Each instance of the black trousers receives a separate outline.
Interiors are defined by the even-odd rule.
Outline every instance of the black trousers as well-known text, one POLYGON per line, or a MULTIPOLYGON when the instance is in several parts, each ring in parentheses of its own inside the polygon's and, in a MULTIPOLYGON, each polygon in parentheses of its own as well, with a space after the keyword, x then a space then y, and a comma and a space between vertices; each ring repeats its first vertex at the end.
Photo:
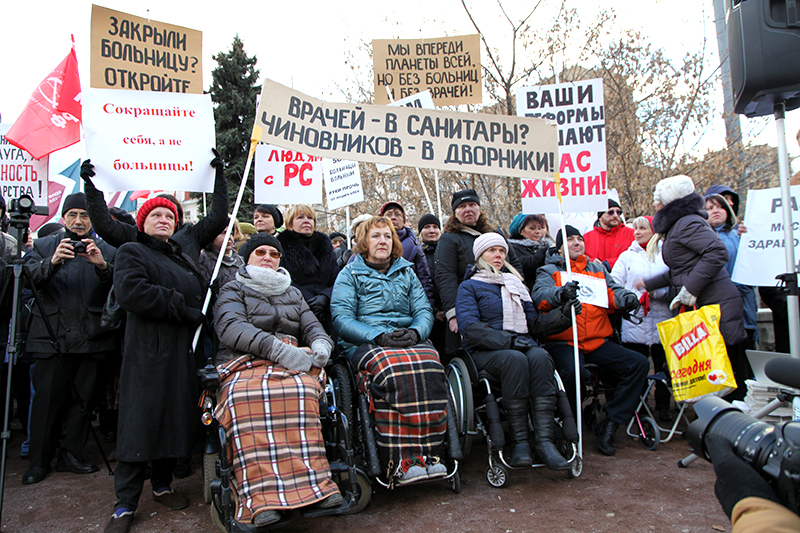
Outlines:
MULTIPOLYGON (((145 478, 145 472, 148 462, 127 462, 119 461, 114 472, 114 486, 117 499, 114 509, 126 508, 132 511, 137 509, 139 499, 143 490, 145 478)), ((178 459, 172 458, 150 460, 152 467, 150 479, 153 491, 170 487, 173 479, 173 473, 178 459)))
POLYGON ((533 347, 525 353, 513 349, 475 352, 470 354, 479 370, 485 370, 492 376, 500 381, 503 397, 510 400, 549 396, 554 396, 556 392, 554 373, 554 363, 548 352, 539 347, 533 347))
MULTIPOLYGON (((609 419, 620 424, 628 424, 646 386, 646 379, 650 364, 646 357, 611 341, 607 340, 599 348, 587 353, 579 351, 581 380, 583 384, 590 378, 589 373, 584 367, 585 363, 595 364, 613 375, 616 379, 613 396, 605 405, 606 414, 609 419)), ((554 344, 547 347, 554 360, 563 382, 571 403, 575 402, 575 379, 574 348, 567 344, 554 344)))
POLYGON ((34 396, 31 406, 30 441, 29 459, 31 465, 42 468, 50 465, 56 450, 62 422, 66 433, 60 448, 70 451, 79 460, 85 460, 84 451, 89 429, 89 419, 80 409, 78 400, 73 394, 70 383, 70 376, 74 381, 83 404, 87 406, 94 390, 97 371, 97 361, 93 354, 64 354, 67 370, 57 355, 46 357, 36 357, 33 374, 34 396))

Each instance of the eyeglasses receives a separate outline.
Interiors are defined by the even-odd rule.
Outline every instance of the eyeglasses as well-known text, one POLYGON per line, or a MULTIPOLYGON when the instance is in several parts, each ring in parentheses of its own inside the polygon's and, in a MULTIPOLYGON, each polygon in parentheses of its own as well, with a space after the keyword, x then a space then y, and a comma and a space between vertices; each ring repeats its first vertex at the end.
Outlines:
POLYGON ((254 254, 259 257, 263 257, 268 254, 271 258, 278 259, 281 257, 281 253, 280 253, 276 251, 272 251, 260 250, 258 249, 253 251, 254 254))
POLYGON ((606 212, 609 216, 613 216, 615 215, 620 216, 622 215, 622 211, 619 209, 610 209, 606 212))

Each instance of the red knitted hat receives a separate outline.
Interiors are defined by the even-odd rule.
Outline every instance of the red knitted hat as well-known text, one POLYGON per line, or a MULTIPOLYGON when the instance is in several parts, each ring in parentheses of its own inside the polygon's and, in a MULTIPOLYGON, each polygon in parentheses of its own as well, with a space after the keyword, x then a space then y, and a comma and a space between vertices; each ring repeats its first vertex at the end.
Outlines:
POLYGON ((144 231, 144 222, 146 218, 152 210, 159 207, 163 207, 169 209, 174 215, 176 223, 177 225, 177 210, 175 204, 166 198, 160 197, 156 197, 148 200, 142 205, 137 214, 136 221, 137 226, 140 231, 144 231))

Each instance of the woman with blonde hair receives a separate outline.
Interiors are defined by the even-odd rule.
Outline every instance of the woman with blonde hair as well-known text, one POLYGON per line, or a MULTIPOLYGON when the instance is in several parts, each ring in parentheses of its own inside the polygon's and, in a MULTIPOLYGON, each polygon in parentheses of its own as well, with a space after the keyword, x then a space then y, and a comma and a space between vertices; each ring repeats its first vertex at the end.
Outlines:
POLYGON ((402 484, 446 475, 447 469, 440 460, 446 427, 447 386, 443 367, 435 350, 427 339, 433 325, 433 314, 426 294, 410 263, 402 257, 402 246, 389 218, 378 216, 364 221, 357 227, 355 260, 344 267, 334 285, 331 302, 334 328, 339 336, 341 349, 359 375, 362 392, 369 390, 374 407, 378 448, 392 480, 402 484))

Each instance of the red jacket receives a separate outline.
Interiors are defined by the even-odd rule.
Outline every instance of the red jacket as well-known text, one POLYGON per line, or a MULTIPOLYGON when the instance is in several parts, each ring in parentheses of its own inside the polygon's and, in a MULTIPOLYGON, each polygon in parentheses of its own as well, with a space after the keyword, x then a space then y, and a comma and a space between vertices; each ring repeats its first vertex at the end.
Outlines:
POLYGON ((607 261, 612 269, 621 253, 627 250, 634 238, 634 230, 622 224, 609 230, 605 230, 599 225, 584 235, 585 254, 594 260, 596 258, 602 261, 607 261))

